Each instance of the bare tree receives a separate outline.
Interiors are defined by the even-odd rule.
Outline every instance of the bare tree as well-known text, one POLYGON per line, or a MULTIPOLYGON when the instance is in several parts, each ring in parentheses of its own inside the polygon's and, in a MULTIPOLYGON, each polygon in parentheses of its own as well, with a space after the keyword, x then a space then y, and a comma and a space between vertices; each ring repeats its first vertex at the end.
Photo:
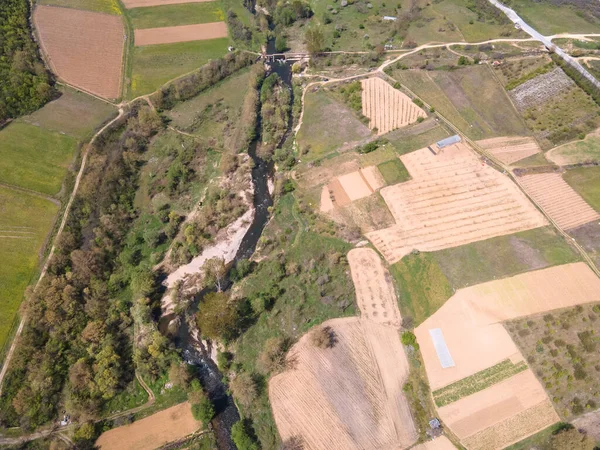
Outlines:
POLYGON ((205 285, 214 284, 218 291, 218 292, 222 292, 223 288, 223 284, 227 271, 224 259, 216 257, 208 260, 204 265, 205 285))

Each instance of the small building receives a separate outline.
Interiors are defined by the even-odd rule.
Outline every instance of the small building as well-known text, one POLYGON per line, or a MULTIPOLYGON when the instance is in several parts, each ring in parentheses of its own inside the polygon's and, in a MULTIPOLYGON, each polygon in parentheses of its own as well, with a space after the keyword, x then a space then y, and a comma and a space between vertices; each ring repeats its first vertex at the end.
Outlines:
POLYGON ((437 142, 436 145, 439 149, 461 142, 461 138, 459 135, 455 135, 444 139, 437 142))
POLYGON ((383 19, 385 21, 397 21, 397 17, 391 16, 384 16, 383 19))

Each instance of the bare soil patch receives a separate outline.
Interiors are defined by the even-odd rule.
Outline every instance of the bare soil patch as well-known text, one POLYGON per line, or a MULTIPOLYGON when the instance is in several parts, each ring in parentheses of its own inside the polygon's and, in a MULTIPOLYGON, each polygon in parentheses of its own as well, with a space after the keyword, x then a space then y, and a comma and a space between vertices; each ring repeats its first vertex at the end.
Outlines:
POLYGON ((534 138, 528 137, 515 136, 513 137, 503 137, 493 138, 477 141, 477 144, 494 155, 501 161, 506 164, 512 164, 515 162, 533 155, 542 151, 541 150, 534 138))
POLYGON ((213 1, 214 0, 123 0, 123 3, 127 9, 139 7, 146 7, 155 6, 176 4, 189 3, 198 3, 202 2, 213 1))
POLYGON ((456 450, 456 448, 447 437, 442 435, 433 440, 423 443, 413 447, 413 450, 456 450))
POLYGON ((269 395, 276 424, 283 441, 294 436, 302 436, 305 449, 330 449, 334 448, 359 449, 406 448, 416 440, 417 436, 407 400, 401 388, 408 376, 409 368, 396 328, 357 318, 327 320, 324 325, 331 327, 338 340, 333 348, 323 349, 311 345, 307 334, 289 351, 288 358, 293 367, 269 380, 269 395))
POLYGON ((577 227, 600 218, 600 214, 596 211, 572 188, 563 179, 561 173, 544 173, 519 177, 519 181, 526 191, 557 224, 564 229, 568 229, 577 227))
POLYGON ((460 143, 443 149, 436 156, 427 147, 400 157, 412 177, 410 181, 381 189, 381 193, 397 223, 392 227, 368 233, 367 236, 390 263, 395 263, 414 249, 422 251, 433 251, 462 245, 477 241, 539 227, 548 223, 510 179, 485 164, 474 155, 466 144, 460 143))
POLYGON ((347 205, 352 202, 369 196, 382 187, 385 183, 376 166, 371 166, 338 176, 322 188, 321 201, 321 212, 326 212, 330 211, 335 207, 342 207, 347 205))
POLYGON ((152 450, 196 432, 203 424, 194 419, 191 412, 191 407, 188 401, 180 404, 164 410, 128 425, 109 430, 101 435, 96 442, 96 446, 103 450, 118 450, 122 449, 135 450, 152 450))
POLYGON ((363 90, 362 93, 362 112, 364 116, 370 119, 369 127, 376 130, 380 135, 416 122, 419 117, 426 117, 425 112, 412 102, 408 96, 393 87, 382 79, 377 77, 373 77, 361 81, 363 90))
POLYGON ((215 22, 211 23, 176 26, 159 28, 139 29, 135 29, 135 45, 140 46, 160 44, 205 40, 227 37, 227 25, 223 22, 215 22))
POLYGON ((370 248, 357 248, 350 251, 347 256, 351 271, 352 278, 355 286, 358 306, 362 317, 380 323, 384 323, 400 327, 400 315, 390 274, 384 266, 378 254, 370 248))
POLYGON ((600 410, 596 410, 578 418, 571 423, 578 429, 583 430, 588 434, 598 441, 600 441, 600 410))
POLYGON ((53 71, 66 82, 104 98, 117 98, 120 94, 121 70, 125 40, 122 19, 118 16, 73 9, 38 5, 34 12, 34 21, 40 37, 41 46, 53 71))

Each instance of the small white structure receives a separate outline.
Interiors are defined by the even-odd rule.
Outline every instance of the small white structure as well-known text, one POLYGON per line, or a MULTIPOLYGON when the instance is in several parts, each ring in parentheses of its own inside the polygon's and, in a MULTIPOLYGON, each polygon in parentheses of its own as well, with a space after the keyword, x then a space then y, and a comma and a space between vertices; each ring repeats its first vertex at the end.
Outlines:
POLYGON ((384 16, 383 19, 385 21, 397 21, 397 17, 389 16, 384 16))

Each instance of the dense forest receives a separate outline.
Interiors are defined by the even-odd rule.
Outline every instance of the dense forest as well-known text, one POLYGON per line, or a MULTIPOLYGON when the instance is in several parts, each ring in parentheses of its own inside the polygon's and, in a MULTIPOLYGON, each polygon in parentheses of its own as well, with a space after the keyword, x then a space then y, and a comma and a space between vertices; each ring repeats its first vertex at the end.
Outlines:
POLYGON ((0 123, 7 119, 31 112, 39 108, 49 100, 53 94, 50 77, 38 55, 36 44, 32 38, 29 26, 29 4, 27 0, 3 0, 0 4, 0 81, 0 123))

